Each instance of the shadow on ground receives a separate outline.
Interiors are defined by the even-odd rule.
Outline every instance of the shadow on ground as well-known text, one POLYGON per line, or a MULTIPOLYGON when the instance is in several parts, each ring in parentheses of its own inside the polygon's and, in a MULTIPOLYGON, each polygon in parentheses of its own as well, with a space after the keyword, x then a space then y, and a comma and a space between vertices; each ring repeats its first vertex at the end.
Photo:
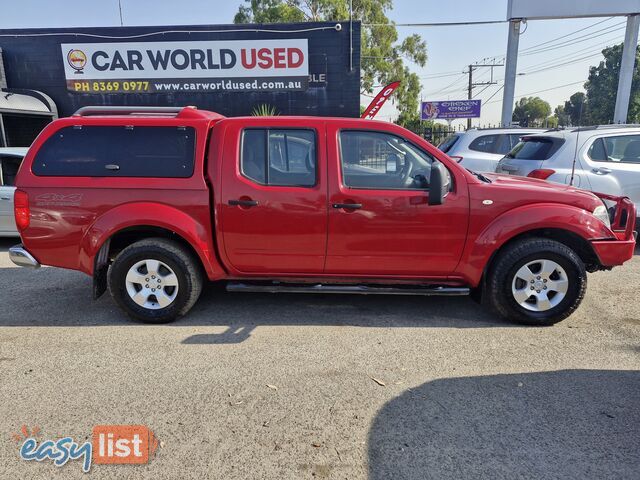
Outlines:
MULTIPOLYGON (((366 296, 358 295, 229 293, 218 284, 207 284, 198 302, 188 315, 170 324, 175 327, 194 326, 220 326, 227 327, 223 333, 194 335, 185 339, 184 343, 238 343, 247 338, 255 327, 266 325, 310 325, 385 327, 444 327, 467 328, 505 327, 512 326, 488 313, 467 297, 366 296)), ((107 293, 97 301, 91 300, 91 279, 82 273, 53 268, 30 269, 0 268, 0 297, 3 307, 0 311, 0 326, 80 326, 137 325, 122 313, 107 293)))
POLYGON ((370 480, 405 479, 456 479, 571 478, 590 479, 613 478, 638 478, 640 463, 640 371, 576 370, 563 371, 472 377, 436 380, 409 391, 387 403, 376 416, 369 434, 369 476, 370 480))

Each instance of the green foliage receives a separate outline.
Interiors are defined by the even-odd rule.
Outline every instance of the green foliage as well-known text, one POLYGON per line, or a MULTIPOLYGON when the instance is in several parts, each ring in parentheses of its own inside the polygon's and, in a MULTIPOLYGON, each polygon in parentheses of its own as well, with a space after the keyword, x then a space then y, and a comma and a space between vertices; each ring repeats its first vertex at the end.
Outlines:
POLYGON ((275 107, 275 106, 267 104, 262 104, 255 106, 251 113, 252 116, 275 116, 280 115, 275 107))
POLYGON ((570 116, 566 113, 564 105, 558 105, 554 111, 554 115, 555 121, 556 126, 566 126, 570 125, 570 116))
MULTIPOLYGON (((361 92, 371 94, 375 89, 394 81, 400 81, 401 85, 393 94, 396 106, 400 113, 398 124, 405 125, 415 122, 418 118, 418 98, 421 87, 419 77, 405 66, 404 59, 421 66, 425 66, 427 59, 426 44, 419 35, 411 35, 398 44, 398 31, 386 15, 393 5, 393 0, 353 0, 353 18, 374 26, 363 25, 361 33, 361 92)), ((270 23, 312 21, 344 21, 349 19, 349 0, 245 0, 234 18, 234 23, 270 23)))
POLYGON ((519 123, 519 125, 529 127, 536 125, 543 125, 545 120, 551 113, 551 108, 548 102, 545 101, 538 97, 522 97, 516 104, 513 114, 513 120, 519 123))
MULTIPOLYGON (((623 44, 619 44, 602 50, 604 58, 598 65, 590 67, 588 80, 585 86, 587 92, 586 96, 589 113, 589 120, 594 124, 607 124, 612 122, 614 112, 622 54, 623 44)), ((634 123, 640 121, 640 48, 637 47, 635 68, 633 76, 628 116, 628 123, 634 123)))
POLYGON ((581 92, 577 92, 570 96, 569 100, 565 102, 563 109, 568 121, 565 125, 577 126, 582 125, 587 125, 591 123, 589 107, 585 93, 581 92))

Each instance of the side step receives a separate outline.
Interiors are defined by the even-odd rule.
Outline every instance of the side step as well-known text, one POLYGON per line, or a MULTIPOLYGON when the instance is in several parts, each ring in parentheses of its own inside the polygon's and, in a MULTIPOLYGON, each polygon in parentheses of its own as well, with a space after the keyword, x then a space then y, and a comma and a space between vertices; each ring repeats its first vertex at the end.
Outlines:
POLYGON ((469 295, 470 289, 466 287, 451 287, 437 286, 433 287, 413 286, 396 286, 392 287, 386 286, 364 285, 317 284, 292 284, 280 283, 260 284, 235 282, 231 282, 226 285, 226 290, 230 292, 286 293, 359 294, 407 295, 437 296, 460 296, 469 295))

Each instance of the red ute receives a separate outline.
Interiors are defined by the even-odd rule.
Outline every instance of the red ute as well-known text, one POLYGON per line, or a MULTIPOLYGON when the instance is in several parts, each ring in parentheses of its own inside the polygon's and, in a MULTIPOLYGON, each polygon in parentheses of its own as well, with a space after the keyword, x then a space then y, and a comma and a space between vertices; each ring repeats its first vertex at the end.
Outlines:
POLYGON ((131 317, 150 322, 166 322, 186 313, 197 300, 204 280, 225 281, 229 290, 446 295, 474 294, 507 318, 526 324, 551 324, 566 318, 578 307, 586 287, 586 272, 609 268, 629 260, 633 256, 635 211, 628 199, 603 196, 534 179, 473 174, 416 135, 393 124, 359 119, 304 117, 263 117, 229 118, 193 108, 84 107, 72 117, 54 121, 37 138, 26 157, 16 181, 15 212, 23 243, 9 250, 14 263, 24 266, 48 265, 77 270, 93 276, 96 299, 108 288, 116 301, 131 317))

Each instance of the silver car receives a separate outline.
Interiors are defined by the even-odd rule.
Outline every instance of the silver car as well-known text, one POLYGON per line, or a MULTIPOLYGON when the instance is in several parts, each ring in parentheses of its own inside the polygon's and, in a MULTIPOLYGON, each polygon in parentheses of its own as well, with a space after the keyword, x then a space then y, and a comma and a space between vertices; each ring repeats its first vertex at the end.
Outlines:
POLYGON ((0 148, 0 237, 14 237, 19 235, 16 226, 14 216, 14 204, 15 178, 23 159, 27 152, 28 148, 9 147, 5 148, 0 148))
POLYGON ((545 131, 544 129, 524 128, 515 127, 513 128, 478 129, 472 129, 462 132, 457 132, 448 137, 438 145, 439 149, 451 157, 459 161, 461 165, 470 170, 478 172, 494 172, 498 162, 501 158, 515 147, 523 135, 545 131))
POLYGON ((629 197, 634 203, 637 211, 640 207, 640 126, 634 125, 625 126, 612 125, 608 126, 585 127, 568 130, 562 130, 527 136, 499 162, 495 172, 499 173, 533 177, 564 184, 572 183, 576 187, 597 192, 629 197), (575 158, 575 169, 572 173, 575 158))

